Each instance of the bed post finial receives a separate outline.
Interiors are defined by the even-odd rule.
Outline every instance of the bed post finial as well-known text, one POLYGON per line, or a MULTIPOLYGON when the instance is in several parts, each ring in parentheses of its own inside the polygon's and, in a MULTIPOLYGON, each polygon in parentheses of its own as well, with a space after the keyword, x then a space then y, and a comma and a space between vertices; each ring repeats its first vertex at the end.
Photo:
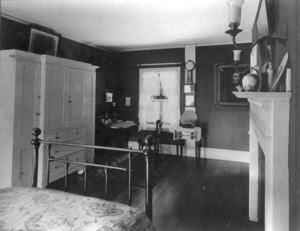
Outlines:
POLYGON ((39 151, 40 143, 41 143, 39 138, 38 137, 41 133, 41 129, 39 128, 33 128, 32 133, 33 136, 35 136, 35 138, 31 140, 31 143, 34 149, 33 156, 33 172, 32 183, 32 187, 37 187, 37 183, 38 165, 38 161, 39 151))

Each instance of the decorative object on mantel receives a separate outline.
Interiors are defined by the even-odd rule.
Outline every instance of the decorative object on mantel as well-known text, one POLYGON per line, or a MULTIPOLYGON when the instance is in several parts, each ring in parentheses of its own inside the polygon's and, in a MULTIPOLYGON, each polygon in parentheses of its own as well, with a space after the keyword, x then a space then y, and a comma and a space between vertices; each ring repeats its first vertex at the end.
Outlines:
POLYGON ((248 74, 244 76, 242 80, 243 88, 246 91, 257 91, 258 81, 258 76, 255 74, 248 74))
POLYGON ((269 90, 269 91, 273 92, 277 89, 279 81, 284 71, 287 64, 288 58, 288 53, 286 53, 283 58, 278 68, 272 84, 270 89, 269 90))
POLYGON ((286 73, 286 92, 291 92, 291 68, 287 68, 286 73))

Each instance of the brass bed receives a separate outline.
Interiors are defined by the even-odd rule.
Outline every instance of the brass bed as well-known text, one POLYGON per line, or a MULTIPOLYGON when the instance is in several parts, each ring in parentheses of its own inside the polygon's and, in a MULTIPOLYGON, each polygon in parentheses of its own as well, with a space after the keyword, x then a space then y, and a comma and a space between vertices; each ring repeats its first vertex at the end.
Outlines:
MULTIPOLYGON (((100 231, 135 230, 155 230, 151 222, 152 216, 152 191, 150 178, 149 159, 150 146, 144 150, 136 150, 120 148, 74 144, 41 140, 38 137, 41 132, 40 128, 35 128, 32 133, 35 137, 31 142, 34 148, 34 163, 32 187, 12 187, 0 189, 0 230, 60 230, 64 231, 69 230, 96 230, 100 231), (37 188, 37 181, 39 148, 41 143, 48 146, 48 169, 47 186, 49 183, 49 170, 50 163, 56 161, 65 163, 65 189, 67 192, 68 174, 68 169, 71 164, 82 165, 84 169, 90 166, 104 169, 105 175, 105 194, 107 197, 107 169, 113 169, 127 172, 128 176, 128 205, 97 198, 80 195, 47 188, 37 188), (76 160, 72 160, 55 158, 51 156, 51 146, 53 145, 81 146, 80 147, 128 152, 128 167, 126 168, 82 162, 76 160), (146 213, 138 209, 131 206, 131 153, 138 153, 145 156, 145 165, 146 169, 145 206, 146 213)), ((86 171, 84 171, 84 191, 86 191, 86 171)))

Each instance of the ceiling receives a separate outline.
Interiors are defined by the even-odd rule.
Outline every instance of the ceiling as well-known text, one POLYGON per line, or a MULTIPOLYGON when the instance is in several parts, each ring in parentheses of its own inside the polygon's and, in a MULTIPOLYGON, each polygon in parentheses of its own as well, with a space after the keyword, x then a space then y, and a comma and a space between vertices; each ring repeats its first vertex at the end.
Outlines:
MULTIPOLYGON (((110 51, 123 51, 153 49, 183 47, 191 45, 201 46, 208 45, 231 44, 231 37, 223 32, 228 29, 228 13, 226 0, 0 0, 1 4, 1 12, 3 16, 8 16, 28 23, 32 23, 44 26, 70 39, 104 49, 110 51)), ((251 31, 259 0, 246 0, 243 6, 241 24, 240 28, 244 31, 237 36, 237 42, 251 42, 251 31)))

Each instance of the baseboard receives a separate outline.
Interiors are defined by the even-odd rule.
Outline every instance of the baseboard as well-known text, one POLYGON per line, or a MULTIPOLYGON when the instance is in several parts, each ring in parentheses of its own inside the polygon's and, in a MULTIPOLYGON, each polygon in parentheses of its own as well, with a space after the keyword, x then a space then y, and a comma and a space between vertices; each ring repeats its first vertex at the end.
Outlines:
MULTIPOLYGON (((249 163, 249 152, 245 151, 230 150, 224 149, 219 149, 211 148, 201 147, 200 154, 202 159, 203 158, 212 159, 228 161, 240 162, 245 163, 249 163)), ((161 147, 161 153, 164 154, 169 154, 176 155, 176 146, 174 145, 162 144, 161 147)), ((138 149, 138 143, 135 141, 129 141, 127 145, 133 149, 138 149)), ((190 151, 187 151, 183 150, 183 154, 184 156, 195 157, 194 153, 190 151)))

